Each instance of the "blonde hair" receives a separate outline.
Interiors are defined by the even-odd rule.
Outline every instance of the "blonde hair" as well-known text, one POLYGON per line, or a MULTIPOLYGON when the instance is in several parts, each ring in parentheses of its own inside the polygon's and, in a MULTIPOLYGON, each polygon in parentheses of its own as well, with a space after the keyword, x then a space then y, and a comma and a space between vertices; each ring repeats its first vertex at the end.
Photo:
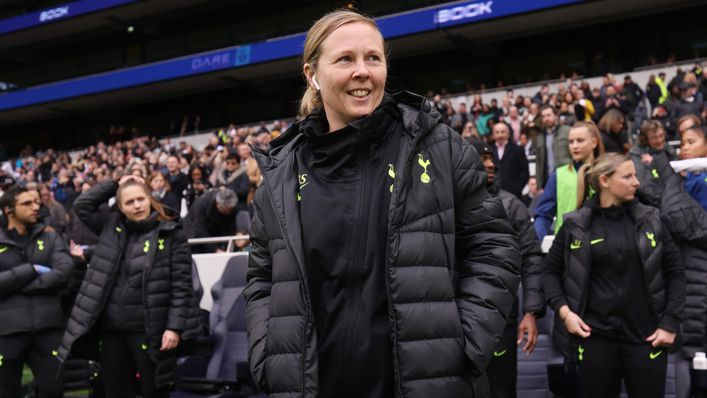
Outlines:
POLYGON ((611 127, 620 120, 624 120, 625 118, 622 112, 616 109, 609 109, 602 117, 599 121, 598 125, 599 129, 603 131, 608 134, 611 134, 611 127))
POLYGON ((605 149, 601 135, 599 130, 596 124, 592 121, 578 121, 573 124, 570 129, 581 128, 585 128, 589 132, 591 136, 595 138, 597 145, 593 151, 594 160, 605 153, 605 149))
MULTIPOLYGON (((315 69, 321 53, 321 47, 323 42, 338 28, 348 23, 361 22, 367 23, 380 32, 377 24, 374 19, 368 17, 353 11, 347 9, 343 9, 328 13, 315 22, 309 30, 305 39, 302 60, 302 66, 309 64, 315 69)), ((308 84, 300 101, 299 115, 305 117, 322 105, 320 93, 308 84)), ((387 60, 387 51, 384 52, 387 60)))
POLYGON ((579 179, 577 188, 578 196, 577 208, 580 208, 588 197, 590 192, 600 193, 601 189, 599 182, 601 176, 610 176, 624 163, 631 160, 628 156, 617 153, 607 153, 595 159, 596 160, 590 164, 583 165, 578 173, 584 177, 579 179), (588 193, 586 186, 591 187, 588 193))

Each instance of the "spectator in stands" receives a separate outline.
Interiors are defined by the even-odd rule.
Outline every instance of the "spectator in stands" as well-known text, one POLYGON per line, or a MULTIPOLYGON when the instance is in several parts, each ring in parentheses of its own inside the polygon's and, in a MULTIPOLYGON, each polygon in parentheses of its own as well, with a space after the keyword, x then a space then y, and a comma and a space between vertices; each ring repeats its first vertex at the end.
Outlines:
POLYGON ((48 184, 42 183, 37 185, 37 189, 43 207, 40 210, 40 217, 46 226, 51 228, 62 236, 65 232, 69 221, 67 212, 61 204, 54 200, 53 195, 49 188, 48 184))
POLYGON ((190 180, 186 190, 186 196, 187 206, 190 210, 195 201, 204 193, 211 188, 211 184, 208 179, 206 169, 196 163, 192 168, 189 174, 190 180))
POLYGON ((545 186, 550 175, 556 168, 571 162, 568 144, 568 140, 569 126, 559 126, 557 118, 557 109, 545 104, 541 109, 541 113, 543 129, 541 133, 537 135, 533 143, 536 150, 536 177, 540 186, 545 186))
POLYGON ((687 115, 694 115, 700 117, 705 107, 704 100, 696 95, 697 89, 695 83, 683 81, 679 86, 680 97, 674 104, 672 108, 670 109, 671 119, 675 124, 681 118, 687 115))
POLYGON ((541 86, 541 90, 537 93, 535 95, 532 99, 532 101, 540 107, 548 103, 550 98, 550 89, 548 84, 544 84, 541 86))
POLYGON ((290 127, 268 152, 256 151, 265 186, 256 193, 247 288, 245 292, 250 364, 256 383, 267 391, 295 395, 390 397, 403 390, 407 395, 472 396, 470 376, 482 373, 507 322, 517 285, 520 256, 501 203, 485 191, 485 175, 478 154, 449 126, 441 123, 424 98, 407 92, 391 95, 385 93, 387 62, 383 39, 374 20, 345 9, 325 15, 311 27, 304 42, 303 71, 308 85, 299 110, 304 119, 290 127), (433 214, 437 221, 413 227, 424 214, 433 214), (385 254, 395 245, 396 257, 385 254), (436 297, 434 308, 429 305, 429 297, 436 297), (357 276, 353 282, 348 276, 353 271, 357 276), (418 336, 410 342, 402 336, 418 336), (342 349, 350 353, 342 358, 342 349))
POLYGON ((531 176, 528 181, 527 188, 527 193, 522 196, 521 200, 528 208, 530 216, 534 219, 536 215, 536 210, 539 199, 543 193, 543 190, 538 187, 536 178, 533 176, 531 176))
POLYGON ((665 134, 665 130, 659 121, 649 120, 643 123, 640 129, 638 144, 632 147, 628 154, 633 161, 640 184, 637 193, 638 198, 642 203, 657 207, 659 206, 663 188, 663 184, 660 178, 660 171, 667 166, 669 161, 675 160, 677 156, 672 148, 666 144, 665 134))
MULTIPOLYGON (((69 214, 69 223, 67 229, 67 238, 79 245, 93 245, 97 242, 98 236, 78 218, 73 207, 72 208, 69 214)), ((81 193, 87 192, 95 183, 92 181, 87 181, 82 184, 81 193)), ((99 211, 104 212, 109 212, 110 210, 107 203, 99 208, 99 211)))
POLYGON ((568 138, 569 142, 568 146, 572 157, 572 163, 557 168, 552 174, 538 203, 535 216, 535 229, 540 242, 546 236, 557 232, 562 224, 565 214, 577 209, 578 202, 577 189, 578 177, 577 171, 581 166, 592 163, 595 159, 603 154, 604 150, 597 127, 591 122, 577 122, 570 130, 568 138), (551 228, 555 217, 554 229, 551 228))
POLYGON ((703 124, 702 120, 699 116, 692 114, 688 114, 678 119, 676 126, 678 134, 678 138, 681 138, 683 133, 689 128, 695 126, 699 126, 703 124))
POLYGON ((74 304, 57 356, 62 363, 69 357, 75 342, 96 327, 100 336, 102 377, 109 396, 132 397, 138 395, 145 397, 168 397, 176 359, 176 347, 182 341, 194 337, 200 326, 199 309, 194 306, 189 247, 180 226, 161 204, 150 195, 150 190, 138 176, 126 175, 119 182, 107 181, 95 186, 76 200, 74 209, 83 222, 100 236, 74 304), (102 213, 98 208, 114 195, 120 212, 102 213), (136 383, 135 373, 141 375, 136 383))
POLYGON ((247 202, 250 186, 249 179, 246 168, 240 166, 240 157, 235 153, 227 154, 225 166, 219 174, 218 173, 216 187, 224 187, 235 193, 238 198, 238 204, 236 210, 237 211, 247 210, 247 202))
POLYGON ((171 191, 171 187, 168 181, 165 179, 163 174, 159 171, 155 171, 148 177, 147 184, 150 188, 152 197, 172 212, 171 215, 179 215, 181 210, 181 200, 178 195, 171 191))
POLYGON ((75 188, 68 170, 65 168, 61 168, 56 178, 52 179, 50 188, 55 200, 67 209, 70 208, 76 196, 75 188))
POLYGON ((180 161, 178 157, 174 155, 170 155, 167 159, 167 179, 171 187, 173 192, 178 195, 180 200, 183 196, 189 182, 188 176, 180 170, 180 161))
POLYGON ((590 165, 584 165, 581 174, 586 176, 578 187, 582 199, 590 186, 597 194, 576 211, 570 213, 558 233, 546 260, 546 272, 543 283, 546 297, 556 316, 553 334, 555 344, 570 362, 577 362, 584 397, 618 397, 621 391, 622 379, 629 397, 656 398, 664 396, 668 355, 666 351, 674 344, 685 304, 685 277, 679 252, 657 209, 637 203, 635 193, 639 183, 635 176, 635 170, 629 157, 609 152, 590 165))
POLYGON ((616 89, 612 84, 606 87, 605 95, 600 107, 596 109, 596 115, 600 120, 609 110, 616 110, 620 111, 624 115, 629 114, 630 110, 628 106, 624 100, 617 95, 616 89))
POLYGON ((493 148, 494 162, 498 166, 500 174, 500 180, 499 184, 500 188, 514 195, 519 199, 522 195, 522 191, 528 181, 529 175, 528 161, 523 148, 518 146, 510 140, 510 127, 504 122, 499 122, 493 125, 492 134, 494 142, 493 148))
POLYGON ((469 119, 469 115, 467 111, 466 104, 465 102, 460 102, 458 107, 458 111, 452 116, 451 121, 451 125, 457 132, 461 134, 464 127, 469 119))
POLYGON ((503 120, 510 126, 512 133, 511 141, 519 145, 520 138, 523 128, 522 117, 520 116, 518 108, 515 106, 511 106, 509 109, 509 113, 507 117, 503 120))
MULTIPOLYGON (((184 219, 184 227, 187 234, 188 238, 200 238, 230 236, 234 235, 236 231, 236 207, 238 200, 234 192, 225 188, 211 190, 203 194, 195 201, 186 217, 184 219)), ((196 245, 192 246, 192 252, 199 253, 225 252, 226 243, 222 244, 214 244, 196 245)))
POLYGON ((624 78, 624 83, 620 95, 624 99, 626 107, 629 111, 627 115, 630 119, 632 116, 634 111, 644 96, 644 92, 632 79, 630 75, 626 75, 624 78))
POLYGON ((610 109, 602 117, 598 124, 603 144, 606 152, 614 152, 623 154, 629 149, 628 138, 624 128, 625 124, 624 122, 625 118, 623 113, 616 109, 610 109))
POLYGON ((647 97, 652 108, 655 108, 659 103, 660 97, 662 96, 661 87, 657 83, 657 79, 654 73, 649 76, 649 77, 645 92, 646 97, 647 97))
POLYGON ((240 159, 240 167, 244 168, 248 177, 250 187, 247 202, 246 202, 249 207, 253 199, 255 191, 261 180, 260 171, 256 161, 252 156, 252 152, 250 146, 244 143, 242 143, 237 146, 237 153, 240 159))
MULTIPOLYGON (((707 140, 705 136, 705 126, 693 126, 686 129, 681 138, 681 158, 686 159, 707 158, 707 140)), ((685 191, 707 211, 707 172, 703 170, 700 172, 689 172, 685 173, 685 180, 684 185, 685 191)))
MULTIPOLYGON (((487 369, 487 375, 491 390, 491 397, 497 398, 516 397, 517 361, 517 348, 526 340, 521 350, 528 355, 532 353, 537 342, 538 331, 536 319, 545 315, 545 302, 542 290, 543 256, 535 234, 527 208, 517 197, 499 187, 496 178, 496 167, 494 161, 494 154, 491 147, 475 139, 473 144, 480 156, 487 172, 487 190, 500 199, 517 236, 522 256, 521 274, 523 289, 523 318, 519 324, 517 319, 518 309, 518 299, 515 300, 509 321, 501 338, 494 351, 494 355, 487 369)), ((503 124, 499 123, 494 126, 494 136, 498 127, 503 124)))
POLYGON ((59 364, 51 355, 61 340, 61 331, 65 324, 58 292, 64 288, 73 264, 67 248, 59 234, 47 230, 38 218, 40 198, 23 187, 15 186, 5 191, 0 201, 0 207, 7 221, 0 226, 0 320, 0 397, 20 397, 23 367, 26 363, 31 369, 41 397, 63 397, 62 377, 59 373, 59 364))

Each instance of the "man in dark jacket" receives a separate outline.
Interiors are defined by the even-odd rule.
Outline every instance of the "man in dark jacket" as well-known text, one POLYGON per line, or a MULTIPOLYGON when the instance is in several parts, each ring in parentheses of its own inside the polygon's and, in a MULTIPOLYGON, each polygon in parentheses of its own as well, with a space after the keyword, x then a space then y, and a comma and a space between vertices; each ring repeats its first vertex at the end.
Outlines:
MULTIPOLYGON (((189 239, 226 236, 231 236, 236 234, 236 207, 238 200, 235 194, 228 189, 224 189, 218 190, 215 189, 205 193, 196 200, 184 220, 184 228, 189 239)), ((223 251, 225 244, 192 245, 192 252, 197 253, 212 253, 218 251, 223 251)))
POLYGON ((479 154, 486 169, 488 178, 486 187, 489 192, 501 200, 513 228, 518 236, 518 241, 522 256, 521 274, 523 291, 523 318, 518 325, 517 313, 518 299, 514 303, 514 307, 503 335, 496 348, 487 372, 492 397, 497 398, 516 397, 517 361, 517 348, 522 342, 527 335, 526 343, 521 350, 529 356, 533 351, 537 341, 538 332, 536 319, 543 316, 545 312, 545 301, 542 289, 542 268, 543 256, 526 207, 518 198, 503 189, 499 189, 496 177, 496 169, 493 159, 493 153, 490 147, 481 141, 475 140, 471 142, 479 154))
POLYGON ((39 196, 23 187, 15 186, 4 193, 0 201, 0 206, 7 220, 7 225, 0 226, 0 320, 0 397, 20 397, 23 364, 27 363, 32 370, 34 377, 38 382, 40 397, 59 397, 63 395, 62 377, 57 377, 59 363, 53 357, 60 342, 65 322, 58 292, 65 286, 73 263, 66 246, 58 234, 46 230, 43 224, 38 223, 39 196))
POLYGON ((516 145, 510 140, 510 126, 503 122, 498 122, 493 127, 492 133, 494 141, 493 152, 494 162, 498 166, 500 173, 500 188, 514 195, 518 198, 521 198, 523 189, 527 183, 529 178, 529 169, 528 162, 524 149, 516 145))

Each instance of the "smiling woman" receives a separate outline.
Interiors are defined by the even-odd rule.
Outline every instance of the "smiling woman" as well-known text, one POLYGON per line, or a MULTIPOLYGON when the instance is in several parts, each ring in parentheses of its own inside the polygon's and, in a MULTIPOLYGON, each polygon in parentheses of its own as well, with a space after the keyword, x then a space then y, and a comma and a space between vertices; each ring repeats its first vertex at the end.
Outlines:
POLYGON ((312 26, 304 43, 303 70, 306 87, 299 111, 304 118, 271 143, 270 149, 254 151, 264 180, 254 199, 255 214, 251 227, 251 252, 246 295, 251 370, 259 386, 269 392, 302 397, 409 397, 416 396, 473 397, 471 376, 482 372, 507 321, 518 282, 519 252, 501 203, 485 191, 485 175, 478 154, 447 125, 424 98, 411 93, 386 94, 387 62, 384 40, 374 20, 347 10, 328 13, 312 26))

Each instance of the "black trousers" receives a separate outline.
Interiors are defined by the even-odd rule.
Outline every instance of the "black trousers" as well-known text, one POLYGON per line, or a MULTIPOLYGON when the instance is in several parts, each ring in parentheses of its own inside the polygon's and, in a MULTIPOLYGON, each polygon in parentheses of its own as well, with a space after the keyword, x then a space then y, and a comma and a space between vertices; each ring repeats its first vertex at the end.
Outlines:
POLYGON ((597 336, 592 336, 582 341, 579 347, 579 374, 583 397, 594 398, 619 398, 621 390, 621 380, 625 385, 627 394, 631 398, 664 398, 668 353, 665 348, 654 348, 648 344, 632 344, 597 336))
POLYGON ((102 332, 101 337, 101 358, 102 374, 107 398, 134 398, 138 391, 143 398, 165 398, 169 396, 169 387, 157 388, 155 384, 155 363, 149 356, 147 350, 147 338, 145 333, 117 332, 102 332))
POLYGON ((63 381, 59 373, 60 363, 54 356, 53 351, 57 349, 61 342, 63 330, 51 329, 36 332, 18 333, 10 335, 0 336, 0 398, 19 398, 21 394, 21 383, 24 364, 28 364, 31 370, 38 389, 38 397, 43 398, 63 397, 63 381))
POLYGON ((513 323, 506 327, 502 336, 494 351, 493 356, 487 370, 487 375, 491 392, 491 397, 496 398, 516 398, 517 366, 517 347, 516 343, 517 335, 517 326, 513 323))

